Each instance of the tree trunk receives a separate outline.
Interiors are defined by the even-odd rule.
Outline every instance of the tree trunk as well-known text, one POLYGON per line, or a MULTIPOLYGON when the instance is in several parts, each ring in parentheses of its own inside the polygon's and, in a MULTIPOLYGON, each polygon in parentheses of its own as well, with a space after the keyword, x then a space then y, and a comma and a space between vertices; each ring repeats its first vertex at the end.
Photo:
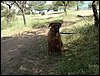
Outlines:
POLYGON ((9 9, 8 9, 6 17, 7 23, 9 23, 10 19, 10 17, 11 5, 7 4, 5 5, 8 5, 9 9))
POLYGON ((23 17, 24 24, 26 27, 26 23, 25 14, 24 9, 21 9, 23 17))
POLYGON ((24 9, 17 1, 14 1, 17 5, 21 11, 23 16, 24 25, 26 26, 26 22, 24 9))
POLYGON ((77 3, 77 12, 79 9, 78 0, 77 3))
POLYGON ((67 6, 65 4, 64 9, 65 15, 67 15, 67 11, 66 10, 67 6))
POLYGON ((95 23, 94 21, 96 27, 100 26, 99 25, 99 20, 97 11, 97 7, 95 3, 95 1, 92 2, 92 7, 94 15, 94 19, 95 23))
POLYGON ((8 24, 10 20, 10 14, 9 16, 10 12, 10 10, 9 8, 7 12, 6 19, 6 20, 8 24))
POLYGON ((64 12, 66 12, 66 6, 64 6, 64 12))

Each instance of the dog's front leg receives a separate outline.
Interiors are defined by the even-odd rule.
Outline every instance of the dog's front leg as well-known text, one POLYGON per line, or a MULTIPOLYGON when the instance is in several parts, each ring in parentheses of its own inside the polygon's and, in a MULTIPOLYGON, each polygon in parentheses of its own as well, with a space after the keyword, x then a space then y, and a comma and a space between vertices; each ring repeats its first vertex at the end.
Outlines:
POLYGON ((50 43, 48 43, 48 55, 51 55, 51 50, 50 43))

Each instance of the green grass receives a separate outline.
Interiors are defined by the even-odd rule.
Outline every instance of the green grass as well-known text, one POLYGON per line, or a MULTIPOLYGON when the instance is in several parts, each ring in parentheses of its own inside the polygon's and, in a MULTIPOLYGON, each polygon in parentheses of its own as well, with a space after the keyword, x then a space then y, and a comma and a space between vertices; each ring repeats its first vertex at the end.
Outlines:
POLYGON ((91 18, 87 19, 88 23, 87 23, 84 21, 83 20, 73 25, 68 28, 67 27, 63 30, 61 31, 66 32, 76 32, 76 34, 68 35, 62 35, 62 40, 64 44, 64 48, 66 48, 69 50, 66 50, 65 55, 65 57, 63 57, 62 56, 61 61, 59 61, 56 69, 58 74, 63 75, 99 75, 99 33, 98 28, 95 28, 92 22, 94 21, 92 20, 94 19, 91 18))

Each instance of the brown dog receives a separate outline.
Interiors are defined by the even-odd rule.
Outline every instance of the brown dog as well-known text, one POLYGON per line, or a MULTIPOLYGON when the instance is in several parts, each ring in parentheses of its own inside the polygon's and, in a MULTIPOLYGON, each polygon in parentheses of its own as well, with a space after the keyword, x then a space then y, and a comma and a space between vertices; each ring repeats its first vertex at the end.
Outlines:
POLYGON ((49 28, 51 25, 51 27, 48 33, 48 55, 51 55, 52 52, 57 51, 61 52, 62 55, 63 52, 63 47, 62 49, 63 43, 62 45, 61 37, 59 32, 59 28, 60 28, 62 24, 60 23, 50 23, 49 28))

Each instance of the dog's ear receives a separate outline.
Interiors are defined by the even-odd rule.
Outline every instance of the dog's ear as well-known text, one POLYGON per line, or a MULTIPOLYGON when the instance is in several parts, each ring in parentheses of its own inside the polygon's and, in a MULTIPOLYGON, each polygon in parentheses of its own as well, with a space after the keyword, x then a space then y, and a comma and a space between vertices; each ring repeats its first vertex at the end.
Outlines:
POLYGON ((49 26, 50 27, 53 23, 50 23, 49 26))
POLYGON ((59 27, 60 28, 62 24, 63 23, 58 23, 59 27))

